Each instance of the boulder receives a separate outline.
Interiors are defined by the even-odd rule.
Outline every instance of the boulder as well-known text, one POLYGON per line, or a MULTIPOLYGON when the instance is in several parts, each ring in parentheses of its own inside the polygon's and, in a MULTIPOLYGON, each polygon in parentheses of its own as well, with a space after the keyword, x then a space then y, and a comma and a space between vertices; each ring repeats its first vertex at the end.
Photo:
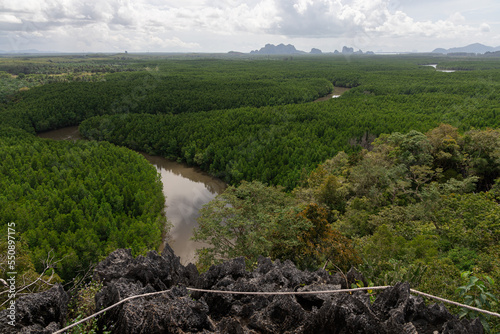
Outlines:
MULTIPOLYGON (((148 252, 146 256, 133 257, 129 249, 119 249, 110 254, 107 258, 97 265, 94 271, 94 279, 103 282, 103 287, 96 297, 96 303, 98 310, 103 309, 131 296, 167 290, 178 285, 193 286, 198 279, 198 271, 193 265, 183 266, 170 247, 167 244, 161 256, 156 251, 148 252)), ((162 333, 177 326, 188 332, 200 329, 211 329, 206 313, 208 309, 203 301, 195 301, 191 299, 185 289, 174 288, 171 292, 150 297, 133 299, 110 310, 99 319, 98 325, 102 328, 112 329, 116 333, 143 333, 146 328, 148 333, 162 333)))
POLYGON ((0 312, 0 333, 51 333, 64 327, 69 297, 60 284, 56 284, 47 291, 19 296, 15 301, 15 326, 10 326, 9 321, 13 320, 8 318, 9 310, 4 310, 0 312))

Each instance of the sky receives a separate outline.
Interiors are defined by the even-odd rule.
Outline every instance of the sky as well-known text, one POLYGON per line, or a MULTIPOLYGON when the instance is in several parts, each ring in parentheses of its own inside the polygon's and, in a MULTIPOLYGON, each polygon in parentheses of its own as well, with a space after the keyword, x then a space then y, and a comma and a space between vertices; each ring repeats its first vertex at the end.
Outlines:
POLYGON ((500 46, 500 1, 495 0, 246 0, 9 0, 1 0, 0 5, 0 51, 19 51, 31 49, 48 52, 223 52, 233 51, 248 52, 261 48, 266 44, 292 44, 299 50, 308 51, 315 47, 325 52, 332 52, 346 46, 365 51, 384 52, 428 52, 439 47, 444 48, 459 47, 474 43, 480 43, 495 47, 500 46))

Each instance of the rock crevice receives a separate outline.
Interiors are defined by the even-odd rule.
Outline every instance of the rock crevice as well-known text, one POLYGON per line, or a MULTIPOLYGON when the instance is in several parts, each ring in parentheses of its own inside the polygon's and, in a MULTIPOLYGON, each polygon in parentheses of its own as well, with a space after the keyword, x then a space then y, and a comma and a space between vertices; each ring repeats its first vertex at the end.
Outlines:
MULTIPOLYGON (((318 291, 344 289, 357 281, 364 281, 362 275, 352 268, 345 276, 339 273, 332 275, 323 270, 312 272, 298 270, 292 262, 260 258, 254 271, 246 271, 244 258, 237 258, 211 268, 201 276, 193 265, 183 266, 168 245, 162 254, 150 252, 145 256, 133 257, 130 250, 118 249, 95 267, 94 279, 103 282, 103 289, 95 296, 98 309, 103 309, 128 297, 153 292, 170 290, 161 294, 129 300, 104 313, 99 319, 98 326, 114 333, 343 333, 433 334, 438 333, 484 333, 480 321, 459 320, 441 304, 426 305, 421 297, 411 295, 409 283, 400 283, 379 293, 373 304, 367 292, 301 295, 240 295, 213 293, 191 292, 185 287, 227 291, 262 291, 267 292, 290 291, 318 291)), ((6 320, 6 311, 0 312, 1 333, 48 333, 64 326, 68 297, 60 285, 45 292, 26 296, 18 299, 19 315, 18 327, 3 326, 6 320)))
POLYGON ((332 275, 322 269, 314 272, 298 270, 291 261, 272 261, 267 258, 260 258, 254 271, 246 271, 244 258, 236 258, 211 268, 200 276, 194 267, 183 267, 168 246, 162 257, 153 252, 144 257, 133 259, 127 250, 118 250, 96 267, 96 278, 105 279, 105 287, 96 298, 99 305, 106 307, 127 296, 174 287, 171 292, 162 295, 132 300, 101 318, 100 323, 116 333, 142 333, 147 329, 148 333, 180 332, 187 333, 372 333, 482 333, 482 327, 479 321, 460 320, 450 314, 442 304, 426 305, 421 297, 411 295, 409 283, 400 283, 379 293, 374 303, 370 303, 370 297, 366 292, 307 295, 238 295, 194 292, 190 293, 184 286, 213 290, 232 291, 312 291, 344 289, 357 281, 364 281, 363 275, 353 269, 344 276, 339 273, 332 275))

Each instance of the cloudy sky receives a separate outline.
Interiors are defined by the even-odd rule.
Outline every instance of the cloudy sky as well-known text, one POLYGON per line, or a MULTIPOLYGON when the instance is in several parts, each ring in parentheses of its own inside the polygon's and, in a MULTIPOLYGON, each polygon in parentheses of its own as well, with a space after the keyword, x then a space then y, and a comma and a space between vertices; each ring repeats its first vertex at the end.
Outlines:
POLYGON ((326 52, 340 50, 344 45, 367 51, 403 52, 412 51, 426 52, 438 47, 449 48, 478 42, 490 46, 500 46, 500 1, 496 0, 249 0, 9 0, 1 0, 0 5, 0 50, 9 51, 36 49, 41 51, 86 52, 160 51, 169 52, 227 52, 232 50, 244 52, 259 49, 267 43, 277 44, 282 43, 295 45, 297 49, 308 51, 314 47, 326 52))

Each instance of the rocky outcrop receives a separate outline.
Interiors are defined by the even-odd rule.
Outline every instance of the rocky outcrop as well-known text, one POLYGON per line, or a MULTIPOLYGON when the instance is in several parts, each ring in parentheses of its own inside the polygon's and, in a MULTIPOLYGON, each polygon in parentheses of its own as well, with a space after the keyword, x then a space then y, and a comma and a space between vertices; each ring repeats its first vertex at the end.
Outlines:
POLYGON ((133 257, 130 250, 121 249, 112 253, 96 267, 94 278, 103 282, 105 287, 96 296, 96 304, 99 309, 107 307, 125 298, 140 294, 170 289, 174 287, 171 292, 148 298, 139 298, 123 304, 107 312, 99 321, 99 326, 104 326, 116 333, 174 333, 179 331, 188 332, 197 332, 211 326, 208 317, 208 306, 202 301, 197 301, 192 299, 185 288, 175 286, 179 285, 193 286, 198 279, 198 272, 192 263, 185 268, 180 262, 179 257, 175 256, 172 250, 167 244, 161 256, 155 252, 150 252, 145 256, 133 257))
MULTIPOLYGON (((366 282, 361 274, 353 269, 344 275, 339 273, 332 275, 322 269, 314 272, 298 270, 291 261, 282 262, 260 257, 254 270, 246 271, 244 258, 237 258, 211 268, 200 276, 193 265, 183 266, 168 245, 160 256, 155 252, 134 258, 129 250, 121 249, 112 253, 95 268, 94 278, 103 282, 105 287, 95 296, 98 309, 103 309, 127 298, 148 293, 152 295, 130 299, 107 311, 99 318, 98 326, 114 333, 313 333, 386 333, 391 334, 484 333, 480 321, 457 320, 442 304, 426 305, 421 297, 411 295, 409 285, 405 283, 400 283, 381 292, 373 303, 366 292, 325 294, 283 295, 260 295, 209 293, 201 291, 190 291, 186 287, 211 290, 250 292, 301 292, 345 289, 355 282, 366 282)), ((47 291, 20 297, 16 300, 16 327, 8 325, 9 310, 0 311, 0 333, 50 333, 63 327, 66 315, 68 296, 59 284, 47 291)))
POLYGON ((255 50, 250 52, 252 54, 273 55, 280 55, 299 54, 303 54, 306 52, 297 50, 294 46, 290 44, 286 45, 282 44, 276 45, 270 44, 266 44, 265 47, 264 47, 259 50, 255 50))
POLYGON ((104 283, 113 282, 120 280, 124 282, 139 282, 144 285, 148 285, 157 290, 164 290, 174 285, 181 284, 189 285, 197 281, 199 275, 196 268, 192 263, 185 267, 181 265, 179 257, 176 256, 170 246, 167 244, 161 256, 155 252, 150 252, 145 256, 133 257, 130 249, 120 249, 112 253, 104 260, 97 265, 95 271, 94 278, 104 283))
POLYGON ((342 50, 342 54, 353 54, 354 52, 354 48, 350 47, 344 46, 342 50))
MULTIPOLYGON (((344 45, 341 52, 340 52, 337 50, 335 50, 333 54, 337 55, 341 54, 345 56, 354 55, 361 55, 365 54, 362 50, 354 51, 354 48, 345 46, 344 45)), ((375 53, 371 51, 367 51, 366 54, 368 55, 372 55, 375 53)))
POLYGON ((69 298, 61 285, 57 284, 50 289, 44 292, 25 295, 18 297, 15 301, 15 320, 12 324, 13 317, 9 317, 10 312, 8 309, 0 312, 0 333, 37 333, 41 334, 46 333, 51 333, 59 329, 64 327, 67 309, 67 305, 69 298))
POLYGON ((365 292, 329 294, 291 295, 243 295, 197 292, 190 292, 184 286, 223 291, 318 291, 345 288, 357 280, 363 280, 362 275, 354 270, 344 275, 339 274, 331 275, 323 270, 312 272, 299 270, 289 261, 282 262, 260 257, 255 269, 250 272, 245 270, 245 262, 241 257, 210 268, 207 272, 199 275, 193 266, 184 267, 168 246, 161 256, 154 252, 133 259, 129 250, 117 250, 95 268, 95 277, 104 281, 105 286, 96 297, 97 306, 102 309, 130 296, 169 289, 166 293, 130 300, 105 313, 98 325, 111 329, 113 333, 358 333, 482 333, 482 327, 479 321, 461 321, 449 313, 443 305, 426 306, 421 297, 411 295, 408 283, 401 283, 380 293, 374 303, 370 302, 369 295, 365 292))

